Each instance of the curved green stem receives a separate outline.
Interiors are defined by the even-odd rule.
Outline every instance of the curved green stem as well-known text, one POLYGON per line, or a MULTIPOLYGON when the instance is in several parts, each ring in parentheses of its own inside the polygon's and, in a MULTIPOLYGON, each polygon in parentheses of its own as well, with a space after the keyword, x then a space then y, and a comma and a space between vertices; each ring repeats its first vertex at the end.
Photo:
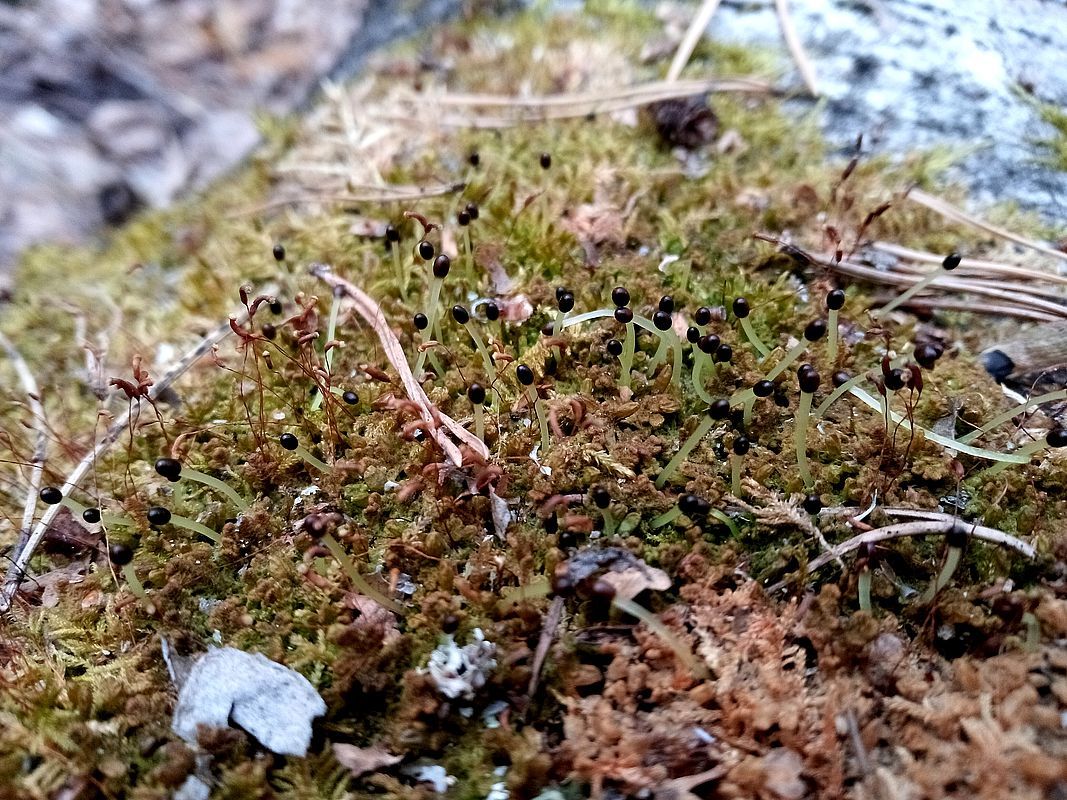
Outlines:
POLYGON ((668 338, 664 336, 660 338, 660 342, 655 353, 648 363, 648 371, 650 375, 665 357, 669 346, 668 338))
POLYGON ((330 466, 315 456, 302 445, 298 445, 293 452, 295 453, 309 465, 322 472, 330 472, 330 466))
POLYGON ((871 312, 872 317, 877 319, 882 317, 908 301, 943 275, 943 269, 937 269, 926 276, 889 303, 881 308, 871 312))
POLYGON ((224 495, 236 506, 242 511, 246 511, 250 504, 231 487, 219 479, 194 469, 183 468, 180 474, 181 478, 200 483, 211 488, 224 495))
POLYGON ((147 593, 137 575, 133 563, 128 563, 122 567, 121 572, 127 584, 135 596, 144 603, 148 603, 147 593))
POLYGON ((696 347, 694 354, 694 360, 692 376, 693 388, 697 395, 705 404, 710 405, 713 401, 713 399, 704 386, 703 378, 702 374, 705 366, 709 362, 709 357, 696 347))
POLYGON ((839 311, 835 309, 829 309, 827 319, 827 359, 831 367, 835 364, 837 356, 838 342, 839 335, 838 328, 838 321, 839 311))
POLYGON ((602 511, 603 525, 603 529, 602 533, 605 538, 613 536, 618 528, 618 521, 610 507, 602 511))
POLYGON ((935 581, 931 584, 923 595, 920 601, 922 603, 929 603, 947 585, 958 566, 962 556, 962 548, 956 547, 949 547, 944 563, 935 581))
POLYGON ((710 415, 705 415, 697 427, 684 443, 676 454, 668 463, 656 480, 656 486, 661 489, 690 453, 714 425, 716 421, 710 415))
POLYGON ((677 389, 681 389, 681 384, 683 369, 683 355, 682 342, 676 333, 672 333, 672 344, 674 355, 671 383, 677 389))
POLYGON ((322 542, 327 549, 339 563, 343 571, 357 590, 366 595, 385 608, 399 615, 404 615, 404 608, 373 587, 365 577, 361 574, 340 544, 331 534, 327 533, 322 538, 322 542))
POLYGON ((958 438, 959 442, 968 443, 983 435, 991 430, 1038 405, 1047 402, 1067 399, 1067 388, 1031 398, 1024 402, 996 416, 976 430, 958 438))
POLYGON ((652 519, 649 524, 652 529, 661 527, 672 522, 682 515, 681 509, 677 505, 652 519))
POLYGON ((196 521, 186 517, 177 515, 171 515, 170 524, 190 531, 201 535, 213 541, 216 545, 221 544, 222 538, 220 534, 204 525, 196 521))
POLYGON ((865 567, 860 570, 857 582, 858 598, 859 608, 864 612, 872 613, 871 595, 872 579, 872 573, 869 567, 865 567))
POLYGON ((543 406, 533 386, 526 387, 527 398, 536 416, 540 430, 541 448, 542 457, 547 454, 550 444, 550 438, 546 415, 543 406))
POLYGON ((735 523, 727 514, 717 509, 710 509, 708 515, 713 517, 725 525, 731 532, 734 537, 740 537, 740 532, 735 523))
POLYGON ((688 667, 695 678, 703 680, 710 676, 706 665, 700 662, 690 648, 683 643, 672 631, 664 625, 660 619, 642 606, 631 600, 616 596, 613 600, 613 605, 621 611, 641 621, 670 647, 681 662, 688 667))
POLYGON ((813 395, 812 393, 802 391, 794 431, 794 441, 798 464, 798 470, 806 487, 810 488, 815 484, 810 471, 806 451, 807 444, 806 440, 813 395))
POLYGON ((484 368, 488 377, 490 386, 495 383, 497 375, 493 360, 482 339, 472 323, 468 321, 464 327, 472 338, 483 362, 484 368))
POLYGON ((740 319, 741 327, 747 339, 756 350, 762 359, 769 356, 771 351, 769 347, 762 342, 747 316, 740 319))
POLYGON ((485 436, 485 427, 484 410, 481 404, 478 403, 474 405, 474 411, 475 433, 478 439, 484 442, 485 436))
POLYGON ((731 491, 734 496, 740 498, 741 482, 741 468, 743 463, 744 457, 732 452, 730 456, 731 472, 731 491))
MULTIPOLYGON (((1016 451, 1017 455, 1025 457, 1028 464, 1033 455, 1046 448, 1047 444, 1044 439, 1041 439, 1030 443, 1016 451)), ((989 477, 998 474, 1008 467, 1008 463, 1002 462, 994 465, 978 474, 989 477)))
POLYGON ((807 348, 808 342, 802 339, 801 341, 788 351, 782 359, 765 377, 766 380, 773 380, 783 373, 787 369, 798 359, 803 355, 807 348))
POLYGON ((867 377, 862 373, 853 377, 837 388, 817 407, 813 413, 814 418, 819 419, 827 412, 831 405, 852 389, 864 381, 867 377))
POLYGON ((633 323, 629 323, 625 325, 626 331, 623 348, 623 352, 620 358, 620 385, 624 388, 629 388, 631 383, 631 372, 636 346, 636 331, 633 323))

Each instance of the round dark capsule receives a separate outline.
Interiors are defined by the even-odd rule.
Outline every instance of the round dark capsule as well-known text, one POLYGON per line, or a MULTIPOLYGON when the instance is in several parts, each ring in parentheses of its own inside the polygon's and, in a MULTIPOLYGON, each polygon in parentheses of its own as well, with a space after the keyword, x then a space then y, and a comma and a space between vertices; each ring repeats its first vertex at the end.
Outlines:
POLYGON ((751 445, 750 439, 743 435, 739 435, 734 438, 732 445, 732 450, 735 455, 740 456, 744 456, 749 452, 751 445))
POLYGON ((299 441, 295 435, 291 433, 283 433, 279 438, 280 445, 285 449, 291 451, 295 451, 299 445, 299 441))
POLYGON ((441 629, 444 634, 449 635, 456 633, 460 624, 460 618, 454 614, 448 614, 441 620, 441 629))
POLYGON ((529 386, 533 384, 534 380, 534 374, 532 369, 527 365, 521 364, 516 367, 516 377, 521 384, 525 386, 529 386))
POLYGON ((117 566, 122 567, 130 564, 133 558, 133 550, 129 546, 119 543, 115 543, 110 546, 108 550, 108 554, 110 562, 117 566))
POLYGON ((489 301, 484 306, 484 311, 487 321, 495 321, 499 319, 501 311, 499 305, 494 301, 489 301))
POLYGON ((753 392, 757 398, 763 398, 769 397, 773 392, 775 387, 773 382, 769 380, 762 380, 753 385, 753 392))
POLYGON ((611 298, 614 305, 620 308, 629 305, 631 299, 629 291, 625 287, 617 286, 611 291, 611 298))
POLYGON ((471 222, 471 218, 469 213, 464 209, 457 212, 456 218, 457 222, 460 226, 464 227, 468 226, 471 222))
POLYGON ((695 311, 694 320, 698 326, 707 326, 712 320, 712 313, 710 307, 702 306, 695 311))
POLYGON ((891 391, 897 391, 905 387, 905 383, 903 370, 899 368, 893 368, 884 377, 885 388, 891 391))
POLYGON ((546 532, 552 534, 558 532, 559 528, 559 522, 554 512, 553 514, 543 520, 543 526, 546 532))
POLYGON ((399 230, 395 225, 390 223, 387 226, 385 230, 385 237, 388 242, 395 243, 400 241, 400 234, 399 230))
POLYGON ((146 514, 149 524, 154 527, 159 527, 167 524, 172 520, 172 515, 170 511, 164 507, 160 506, 153 506, 148 509, 146 514))
POLYGON ((480 384, 475 382, 470 385, 467 390, 467 396, 469 401, 475 405, 480 405, 484 404, 486 397, 486 389, 480 384))
POLYGON ((950 548, 961 549, 966 546, 967 540, 969 536, 968 528, 964 524, 955 523, 952 527, 946 534, 946 542, 950 548))
POLYGON ((39 493, 39 497, 42 502, 48 505, 55 505, 59 503, 63 500, 63 493, 57 488, 52 486, 42 487, 39 493))
POLYGON ((692 344, 696 344, 700 340, 701 336, 700 330, 695 326, 690 326, 687 328, 686 337, 687 341, 692 344))
POLYGON ((180 479, 182 468, 181 462, 173 458, 164 457, 156 459, 154 466, 156 473, 172 482, 176 482, 180 479))
POLYGON ((677 505, 679 509, 683 514, 690 515, 696 511, 699 505, 699 500, 700 498, 693 494, 687 493, 679 497, 677 505))
POLYGON ((927 369, 933 369, 937 361, 944 352, 938 345, 931 343, 924 343, 916 347, 914 353, 914 360, 921 366, 927 369))
POLYGON ((694 509, 690 516, 705 516, 711 511, 711 505, 709 501, 701 497, 697 497, 694 509))
POLYGON ((623 343, 617 339, 609 339, 606 345, 607 352, 611 355, 617 357, 621 356, 623 349, 623 343))
POLYGON ((572 292, 568 287, 560 285, 555 288, 555 297, 558 302, 564 295, 572 292))
POLYGON ((1067 446, 1067 429, 1058 428, 1049 432, 1046 437, 1046 444, 1052 448, 1061 448, 1067 446))
POLYGON ((851 380, 851 375, 845 371, 837 371, 832 375, 831 380, 834 387, 838 388, 850 380, 851 380))
POLYGON ((272 299, 269 303, 269 308, 272 313, 276 315, 280 315, 283 310, 283 306, 281 302, 277 299, 272 299))
POLYGON ((733 301, 732 308, 735 315, 738 319, 748 317, 750 313, 750 305, 746 298, 742 297, 738 297, 733 301))
POLYGON ((86 508, 82 514, 83 519, 86 523, 93 524, 98 524, 101 520, 101 511, 97 508, 86 508))
POLYGON ((480 210, 478 205, 474 202, 470 202, 466 205, 465 209, 469 215, 471 220, 473 221, 478 219, 480 215, 480 210))
POLYGON ((675 308, 675 302, 673 297, 669 295, 665 295, 660 298, 658 305, 659 310, 668 314, 674 313, 675 308))
POLYGON ((713 356, 713 360, 719 363, 728 363, 732 361, 733 351, 730 345, 723 343, 718 346, 713 356))
POLYGON ((614 313, 614 317, 616 321, 622 324, 630 324, 633 320, 633 311, 628 307, 624 306, 616 309, 614 313))
POLYGON ((549 375, 555 375, 558 370, 558 362, 555 355, 550 355, 545 359, 544 370, 544 374, 549 375))
POLYGON ((730 415, 730 404, 728 400, 724 398, 720 398, 713 401, 708 410, 708 413, 712 418, 720 420, 725 419, 730 415))
POLYGON ((450 270, 451 262, 449 257, 445 254, 439 254, 434 260, 432 270, 434 277, 440 279, 446 278, 450 270))
POLYGON ((414 315, 413 320, 414 325, 417 330, 422 331, 428 327, 429 323, 428 317, 423 313, 419 312, 414 315))
POLYGON ((816 342, 827 334, 827 324, 825 320, 819 319, 815 319, 808 323, 805 329, 804 334, 805 339, 810 342, 816 342))
POLYGON ((806 371, 798 370, 798 380, 800 389, 802 393, 812 394, 817 391, 821 382, 821 378, 818 372, 813 369, 806 371))
POLYGON ((359 396, 353 391, 349 390, 342 393, 342 399, 346 404, 351 405, 357 405, 359 402, 359 396))
POLYGON ((284 246, 280 244, 275 244, 272 250, 273 256, 275 260, 280 262, 285 260, 286 254, 284 246))
POLYGON ((843 307, 845 300, 845 292, 840 289, 834 289, 829 292, 826 297, 826 305, 829 310, 839 310, 843 307))
POLYGON ((960 266, 963 257, 957 252, 952 252, 943 259, 942 266, 946 271, 951 271, 960 266))
POLYGON ((803 501, 802 506, 807 513, 814 515, 819 513, 823 509, 823 504, 818 494, 808 494, 803 501))
POLYGON ((658 309, 653 316, 653 324, 658 330, 663 331, 670 329, 672 323, 671 314, 658 309))
POLYGON ((468 156, 468 162, 470 166, 474 167, 478 167, 480 164, 480 154, 476 151, 471 151, 468 156))
POLYGON ((721 343, 720 338, 714 334, 708 334, 701 337, 698 341, 698 348, 704 353, 710 355, 715 353, 718 349, 721 343))
POLYGON ((275 326, 269 323, 265 323, 261 328, 261 332, 266 339, 273 340, 277 337, 277 330, 275 326))
POLYGON ((462 305, 457 304, 452 307, 451 312, 453 318, 459 325, 466 325, 470 319, 469 311, 462 305))
POLYGON ((432 243, 426 240, 421 240, 417 246, 417 252, 420 258, 424 261, 429 261, 434 257, 435 249, 432 243))
POLYGON ((539 158, 539 162, 542 169, 546 170, 550 168, 552 163, 552 158, 550 154, 546 152, 542 152, 539 158))
POLYGON ((558 298, 557 303, 559 310, 565 313, 570 312, 574 307, 575 299, 573 294, 569 292, 565 292, 558 298))
POLYGON ((596 486, 591 489, 590 496, 596 506, 601 509, 607 509, 611 502, 611 497, 609 492, 604 487, 596 486))

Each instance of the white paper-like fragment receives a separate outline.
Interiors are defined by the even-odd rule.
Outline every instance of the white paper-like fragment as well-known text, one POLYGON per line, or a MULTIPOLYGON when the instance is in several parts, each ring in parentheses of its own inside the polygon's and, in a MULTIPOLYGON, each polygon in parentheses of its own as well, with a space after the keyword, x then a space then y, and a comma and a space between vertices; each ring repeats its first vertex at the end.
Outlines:
POLYGON ((197 741, 197 729, 200 724, 219 728, 228 727, 231 719, 268 749, 281 755, 306 756, 312 733, 312 720, 326 712, 326 705, 309 681, 297 672, 257 654, 226 647, 210 650, 197 660, 180 690, 171 729, 183 739, 194 745, 197 741))
POLYGON ((439 765, 410 765, 403 768, 402 772, 420 782, 431 784, 434 791, 438 793, 444 793, 456 782, 456 778, 448 774, 444 767, 439 765))
POLYGON ((447 698, 471 700, 487 681, 489 673, 496 667, 495 644, 486 640, 480 628, 473 631, 473 641, 460 648, 449 634, 430 655, 428 665, 419 672, 428 673, 438 691, 447 698))

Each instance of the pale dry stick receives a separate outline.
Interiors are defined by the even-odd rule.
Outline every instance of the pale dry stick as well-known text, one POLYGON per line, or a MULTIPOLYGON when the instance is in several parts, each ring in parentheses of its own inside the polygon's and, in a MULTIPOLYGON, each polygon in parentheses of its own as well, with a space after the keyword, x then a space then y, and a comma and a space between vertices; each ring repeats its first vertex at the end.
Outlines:
MULTIPOLYGON (((928 535, 947 534, 953 526, 959 523, 958 519, 945 515, 948 519, 924 520, 895 524, 868 531, 835 545, 830 550, 814 558, 807 566, 807 574, 810 574, 836 559, 867 544, 875 544, 897 538, 928 535)), ((1018 538, 999 530, 978 525, 967 525, 969 536, 994 544, 1012 549, 1027 558, 1032 559, 1036 557, 1036 551, 1034 547, 1018 538)), ((787 587, 787 581, 780 581, 765 589, 769 594, 787 587)))
POLYGON ((564 609, 564 598, 558 595, 553 600, 544 619, 542 632, 535 650, 534 657, 531 667, 531 675, 528 687, 527 696, 531 701, 537 691, 542 670, 562 617, 564 609))
POLYGON ((18 554, 25 546, 30 537, 34 514, 40 489, 47 452, 48 434, 47 426, 38 386, 35 377, 15 345, 0 331, 0 345, 5 351, 27 396, 33 420, 33 428, 36 434, 35 446, 30 463, 30 473, 27 485, 27 494, 24 502, 23 515, 17 542, 13 551, 18 554))
POLYGON ((795 62, 803 80, 811 96, 815 98, 819 97, 814 69, 803 47, 792 21, 788 6, 787 0, 775 0, 775 6, 780 28, 787 47, 795 62))
MULTIPOLYGON (((1067 276, 1000 262, 969 258, 963 258, 955 273, 959 275, 971 274, 1000 275, 1067 285, 1067 276)), ((890 242, 876 241, 869 245, 873 250, 916 262, 940 265, 945 257, 936 254, 910 248, 890 242)))
POLYGON ((574 107, 594 106, 605 103, 628 102, 638 104, 679 98, 723 89, 741 91, 748 90, 760 92, 772 91, 772 85, 765 80, 746 76, 714 77, 681 81, 653 81, 615 88, 608 88, 590 92, 558 93, 548 95, 530 96, 449 92, 438 95, 423 93, 414 95, 411 102, 433 102, 443 106, 538 109, 549 107, 559 107, 573 112, 574 107))
MULTIPOLYGON (((0 613, 6 613, 9 609, 34 552, 62 506, 57 504, 49 507, 37 523, 21 550, 17 551, 7 572, 0 595, 0 613)), ((108 429, 104 435, 76 466, 66 478, 60 489, 64 497, 70 494, 94 465, 101 455, 111 447, 139 416, 143 404, 139 402, 123 412, 108 429)), ((157 380, 149 389, 148 399, 154 401, 194 364, 222 340, 233 333, 229 319, 207 335, 157 380)), ((249 317, 243 308, 234 318, 240 324, 244 324, 249 317)))
POLYGON ((1046 246, 1003 228, 993 225, 965 212, 944 200, 917 188, 912 188, 907 194, 907 198, 955 222, 968 225, 1053 257, 1067 261, 1067 253, 1046 246))
POLYGON ((974 302, 937 298, 927 298, 917 297, 909 301, 908 305, 913 308, 923 309, 931 311, 956 310, 982 314, 1012 317, 1040 322, 1062 321, 1063 317, 1042 312, 1023 307, 990 303, 974 302))
POLYGON ((309 272, 333 288, 342 290, 353 303, 356 310, 377 334, 387 359, 398 373, 410 400, 418 406, 424 421, 445 454, 456 467, 462 466, 463 460, 459 449, 447 436, 442 426, 484 459, 489 459, 489 451, 484 442, 432 405, 422 387, 415 378, 408 363, 401 344, 390 327, 384 313, 376 301, 351 282, 333 273, 329 265, 322 263, 314 263, 309 266, 309 272))
POLYGON ((672 82, 677 80, 688 63, 700 39, 704 34, 721 0, 704 0, 686 31, 675 53, 667 73, 666 80, 672 82))
MULTIPOLYGON (((1028 294, 1013 292, 969 281, 939 275, 930 288, 970 293, 1004 300, 1061 319, 1067 317, 1067 306, 1034 297, 1028 294)), ((841 273, 881 283, 903 286, 909 286, 917 282, 916 276, 885 272, 849 261, 835 262, 827 260, 816 260, 822 265, 841 273)))
POLYGON ((464 188, 463 184, 450 183, 421 188, 415 187, 396 187, 397 190, 388 190, 384 187, 375 191, 338 195, 309 194, 292 198, 282 198, 239 210, 227 215, 228 220, 253 215, 285 206, 318 203, 380 203, 400 201, 409 201, 442 196, 456 193, 464 188))

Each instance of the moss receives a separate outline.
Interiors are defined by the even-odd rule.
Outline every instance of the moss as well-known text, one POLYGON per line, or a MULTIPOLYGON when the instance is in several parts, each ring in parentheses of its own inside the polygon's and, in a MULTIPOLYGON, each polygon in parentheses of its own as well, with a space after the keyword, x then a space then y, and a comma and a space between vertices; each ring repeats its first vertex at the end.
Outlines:
MULTIPOLYGON (((749 432, 757 443, 743 470, 760 488, 740 506, 729 498, 726 424, 710 432, 662 492, 654 480, 706 411, 688 381, 673 389, 669 368, 648 372, 657 341, 641 335, 630 398, 619 397, 618 362, 603 351, 620 326, 601 320, 568 331, 556 374, 545 375, 551 349, 539 329, 554 318, 554 288, 565 283, 575 294, 577 312, 608 306, 611 287, 626 283, 636 312, 650 316, 660 295, 670 292, 683 314, 745 294, 753 305, 752 322, 765 342, 785 347, 816 314, 829 278, 752 238, 753 231, 789 232, 800 245, 820 249, 827 223, 854 239, 865 215, 899 186, 934 181, 945 155, 924 154, 901 166, 865 161, 831 200, 842 165, 828 163, 813 117, 786 118, 775 98, 714 95, 709 102, 734 146, 679 155, 660 141, 645 114, 440 133, 384 158, 378 168, 389 183, 469 182, 463 193, 400 203, 318 204, 280 211, 269 204, 288 174, 277 163, 305 164, 331 135, 311 122, 264 120, 270 143, 253 164, 192 203, 142 217, 89 249, 40 248, 26 256, 3 320, 41 383, 54 439, 47 480, 56 483, 92 442, 94 425, 125 410, 126 399, 96 400, 85 380, 83 336, 108 353, 100 380, 128 376, 135 353, 154 366, 233 313, 241 283, 283 300, 281 315, 261 307, 249 331, 275 326, 276 339, 229 340, 185 375, 159 409, 163 425, 149 412, 100 461, 76 497, 130 515, 138 524, 108 534, 136 548, 135 569, 151 593, 153 611, 137 603, 90 550, 41 549, 32 572, 73 571, 53 606, 32 586, 1 647, 12 651, 0 713, 0 782, 55 792, 71 774, 94 781, 106 796, 160 797, 188 774, 188 754, 168 730, 173 692, 159 656, 160 635, 186 654, 218 642, 263 653, 302 672, 321 692, 330 707, 309 761, 267 759, 240 733, 210 740, 219 797, 330 797, 379 790, 400 798, 426 794, 389 774, 351 781, 331 756, 328 741, 384 742, 408 760, 437 761, 458 778, 454 797, 485 797, 498 763, 511 759, 506 781, 515 797, 536 795, 562 768, 553 755, 586 659, 598 659, 596 603, 568 607, 593 633, 565 626, 542 674, 543 695, 524 705, 547 600, 500 606, 502 592, 540 580, 596 538, 602 513, 586 500, 591 485, 608 485, 623 524, 615 541, 680 579, 649 606, 680 614, 675 602, 697 560, 728 576, 737 569, 768 583, 802 571, 818 551, 808 532, 776 505, 801 488, 792 447, 793 377, 781 379, 784 408, 764 400, 749 432), (391 256, 362 224, 399 223, 405 260, 418 232, 403 210, 448 222, 468 199, 479 202, 474 270, 457 257, 442 296, 442 308, 494 293, 489 271, 501 268, 534 310, 525 324, 481 327, 505 356, 488 433, 491 460, 453 468, 411 422, 417 418, 373 335, 344 310, 328 374, 322 356, 331 292, 304 272, 308 261, 326 261, 376 297, 409 356, 421 340, 408 321, 426 302, 422 270, 412 269, 410 300, 402 299, 391 256), (464 639, 478 626, 498 645, 499 669, 466 718, 419 674, 448 619, 464 639), (396 622, 371 615, 338 564, 295 524, 307 515, 344 513, 337 535, 369 580, 414 587, 410 614, 396 622), (158 479, 150 464, 166 452, 225 481, 256 503, 237 525, 228 500, 203 486, 158 479), (510 359, 533 365, 560 436, 533 462, 537 434, 510 359), (715 520, 684 519, 653 531, 647 523, 693 491, 736 520, 736 536, 715 520), (157 503, 224 533, 221 548, 172 526, 151 530, 143 512, 157 503), (480 711, 499 698, 528 713, 525 722, 486 731, 480 711), (276 443, 284 430, 339 468, 323 476, 276 443), (494 535, 489 485, 507 500, 513 525, 494 535), (559 532, 545 533, 543 509, 552 497, 580 497, 558 508, 559 532), (353 389, 360 404, 348 407, 329 388, 353 389), (279 266, 270 255, 273 243, 284 242, 288 259, 279 266), (297 344, 304 330, 321 331, 310 347, 297 344), (465 157, 476 149, 482 166, 469 171, 465 157)), ((385 102, 396 74, 432 81, 411 59, 427 45, 448 64, 451 90, 553 92, 591 79, 579 54, 589 51, 616 70, 611 84, 659 77, 665 64, 639 60, 660 23, 633 4, 604 0, 575 16, 538 9, 506 19, 447 27, 380 64, 366 102, 385 102)), ((888 428, 879 416, 842 400, 810 436, 810 455, 827 505, 866 504, 876 487, 883 502, 929 508, 960 487, 954 463, 940 448, 888 428)), ((1034 537, 1045 554, 1061 546, 1062 482, 1046 470, 1004 472, 991 492, 984 478, 965 478, 975 513, 1008 532, 1034 537)), ((971 356, 976 342, 965 334, 961 353, 929 372, 915 418, 930 426, 961 398, 965 420, 976 423, 993 412, 992 385, 971 356)), ((435 353, 447 370, 425 386, 439 411, 471 424, 465 387, 484 370, 467 336, 447 322, 435 353)), ((950 249, 964 234, 918 206, 901 205, 875 222, 869 234, 937 251, 950 249)), ((704 42, 698 48, 689 72, 775 76, 781 65, 773 54, 704 42)), ((1040 572, 992 547, 974 546, 955 580, 971 591, 1006 573, 1028 587, 1040 572)), ((749 386, 767 371, 731 319, 713 326, 736 351, 712 386, 717 397, 749 386)), ((921 587, 937 571, 942 541, 895 542, 887 555, 900 582, 921 587)), ((904 352, 915 332, 905 325, 844 347, 843 366, 875 369, 885 347, 904 352)), ((0 425, 18 460, 30 458, 26 416, 15 388, 5 388, 0 425)), ((983 632, 993 628, 984 608, 953 607, 952 616, 983 632)), ((894 585, 878 576, 875 601, 900 612, 894 585)), ((846 318, 861 321, 868 294, 850 286, 846 318)), ((11 492, 0 536, 12 541, 20 499, 11 492)), ((851 622, 858 648, 875 634, 871 617, 851 622)), ((905 623, 922 647, 922 625, 905 616, 905 623)), ((810 357, 827 375, 831 369, 817 347, 810 357)), ((16 386, 4 361, 2 386, 16 386)), ((845 619, 836 601, 825 616, 845 619)))

